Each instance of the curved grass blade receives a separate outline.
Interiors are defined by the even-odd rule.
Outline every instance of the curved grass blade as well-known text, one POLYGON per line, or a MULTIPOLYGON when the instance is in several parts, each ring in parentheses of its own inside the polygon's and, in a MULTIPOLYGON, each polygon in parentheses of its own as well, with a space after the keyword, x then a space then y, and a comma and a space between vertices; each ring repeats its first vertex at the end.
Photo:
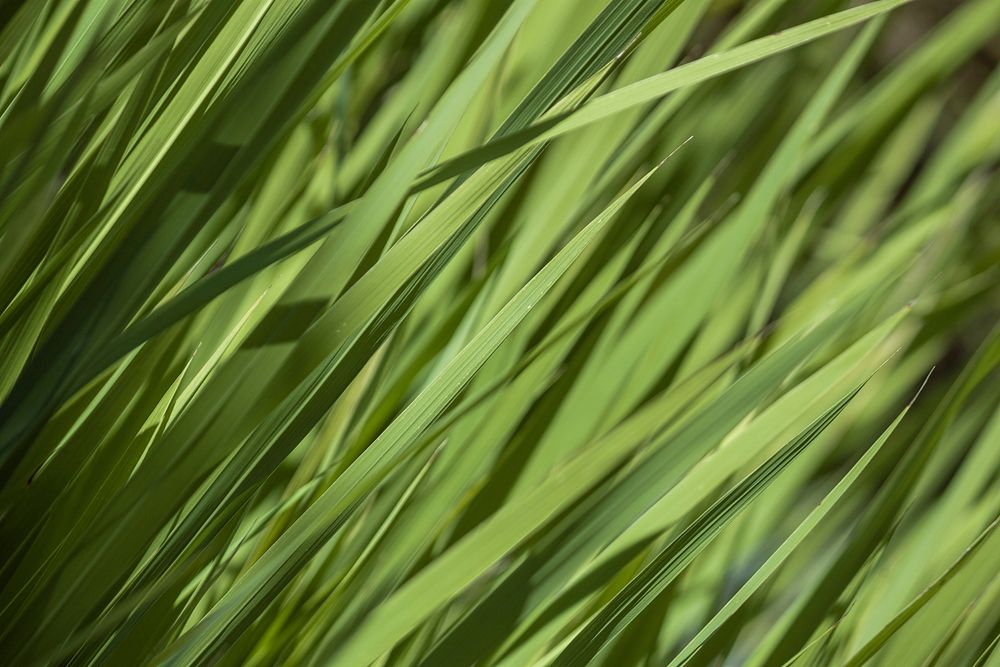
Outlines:
POLYGON ((164 656, 164 664, 177 665, 200 659, 251 621, 256 611, 297 571, 344 520, 352 507, 386 477, 395 464, 413 454, 412 445, 438 414, 451 402, 466 383, 582 252, 586 246, 654 172, 649 172, 584 229, 520 291, 452 361, 441 373, 344 472, 331 486, 254 565, 207 617, 179 640, 164 656))
MULTIPOLYGON (((994 530, 1000 522, 1000 516, 992 520, 986 527, 953 563, 873 637, 844 663, 844 667, 860 667, 876 654, 897 631, 939 593, 943 587, 967 565, 975 554, 987 543, 994 530)), ((993 550, 996 551, 997 545, 993 545, 993 550)))
POLYGON ((767 560, 712 618, 669 663, 668 667, 678 667, 686 663, 713 634, 719 630, 772 576, 850 489, 879 452, 913 405, 912 400, 867 450, 851 469, 823 499, 819 504, 795 529, 792 533, 771 555, 767 560))
POLYGON ((601 649, 623 632, 734 518, 745 508, 834 421, 863 387, 862 383, 841 399, 814 422, 716 502, 665 546, 639 574, 634 578, 582 628, 552 662, 553 667, 576 667, 588 664, 601 649))
POLYGON ((546 142, 634 107, 656 100, 677 90, 692 86, 879 16, 912 0, 877 0, 872 2, 803 24, 722 52, 713 54, 600 96, 559 120, 554 117, 547 117, 497 142, 492 142, 436 166, 426 172, 417 183, 417 190, 429 187, 514 150, 546 142))

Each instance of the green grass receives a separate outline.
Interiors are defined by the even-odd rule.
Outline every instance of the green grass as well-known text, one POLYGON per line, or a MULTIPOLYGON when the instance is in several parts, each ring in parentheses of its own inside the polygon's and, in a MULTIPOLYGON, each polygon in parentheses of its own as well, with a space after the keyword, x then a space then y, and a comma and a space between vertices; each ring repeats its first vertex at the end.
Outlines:
POLYGON ((687 665, 947 667, 1000 664, 1000 73, 996 58, 1000 1, 440 0, 25 0, 0 7, 0 663, 7 665, 659 667, 687 665))

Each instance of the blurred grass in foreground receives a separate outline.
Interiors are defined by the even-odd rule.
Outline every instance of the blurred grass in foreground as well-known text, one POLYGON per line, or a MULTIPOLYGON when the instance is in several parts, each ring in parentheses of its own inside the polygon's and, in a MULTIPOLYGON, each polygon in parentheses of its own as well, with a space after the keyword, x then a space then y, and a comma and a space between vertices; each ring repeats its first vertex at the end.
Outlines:
POLYGON ((0 660, 5 665, 613 665, 1000 665, 1000 325, 1000 67, 995 66, 1000 0, 934 4, 934 24, 913 22, 934 0, 712 2, 708 0, 29 0, 5 5, 0 17, 0 660))

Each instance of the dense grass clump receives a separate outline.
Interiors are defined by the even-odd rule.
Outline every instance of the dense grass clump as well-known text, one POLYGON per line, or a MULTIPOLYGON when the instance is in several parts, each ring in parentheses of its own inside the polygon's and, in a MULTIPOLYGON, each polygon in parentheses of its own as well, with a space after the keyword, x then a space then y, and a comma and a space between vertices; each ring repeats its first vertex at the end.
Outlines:
POLYGON ((445 667, 754 665, 928 667, 1000 665, 1000 73, 1000 0, 728 0, 19 0, 0 10, 0 665, 445 667))

